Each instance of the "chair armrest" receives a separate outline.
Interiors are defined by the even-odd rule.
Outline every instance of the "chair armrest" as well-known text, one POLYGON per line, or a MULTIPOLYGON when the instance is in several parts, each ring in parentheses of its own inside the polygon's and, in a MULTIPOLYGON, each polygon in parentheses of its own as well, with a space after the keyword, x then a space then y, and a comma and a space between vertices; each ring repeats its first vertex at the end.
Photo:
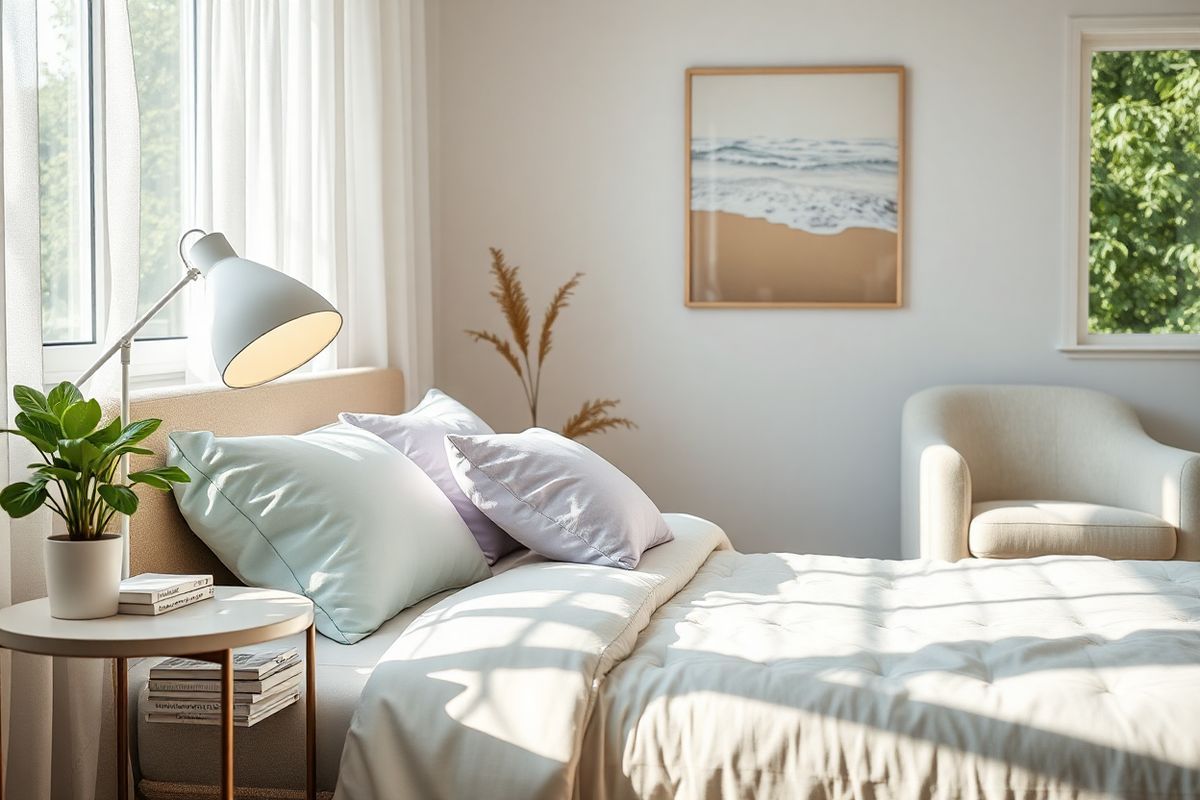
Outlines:
POLYGON ((1112 454, 1114 489, 1121 498, 1121 505, 1159 516, 1177 528, 1178 535, 1175 559, 1200 561, 1200 454, 1168 446, 1144 434, 1134 437, 1122 437, 1119 451, 1112 454))
POLYGON ((925 445, 919 456, 919 537, 921 558, 954 561, 970 557, 968 538, 972 501, 971 480, 968 466, 964 458, 957 450, 946 444, 925 445))
POLYGON ((972 481, 966 458, 953 445, 948 430, 955 413, 947 404, 942 390, 934 389, 917 393, 905 403, 901 423, 901 471, 902 551, 905 558, 918 557, 953 561, 970 557, 968 538, 972 501, 972 481))

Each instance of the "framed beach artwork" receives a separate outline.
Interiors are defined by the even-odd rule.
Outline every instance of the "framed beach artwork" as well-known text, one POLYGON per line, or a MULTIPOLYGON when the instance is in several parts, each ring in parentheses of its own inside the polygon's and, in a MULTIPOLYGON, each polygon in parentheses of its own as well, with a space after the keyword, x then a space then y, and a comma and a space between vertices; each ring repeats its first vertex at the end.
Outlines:
POLYGON ((697 68, 686 71, 686 305, 696 307, 838 307, 893 308, 901 306, 903 234, 905 73, 903 67, 834 67, 826 68, 697 68))

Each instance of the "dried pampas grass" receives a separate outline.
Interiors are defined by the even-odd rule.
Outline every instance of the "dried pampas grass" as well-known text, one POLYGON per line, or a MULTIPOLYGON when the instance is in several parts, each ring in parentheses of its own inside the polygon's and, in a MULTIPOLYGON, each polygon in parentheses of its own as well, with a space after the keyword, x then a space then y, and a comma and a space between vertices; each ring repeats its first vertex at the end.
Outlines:
MULTIPOLYGON (((490 344, 519 377, 531 415, 531 426, 538 426, 538 406, 542 367, 553 346, 553 328, 578 286, 584 273, 576 273, 556 290, 543 315, 535 360, 530 357, 531 331, 531 317, 527 295, 519 278, 519 267, 508 264, 502 250, 490 247, 492 261, 490 269, 494 282, 490 296, 496 301, 509 328, 512 341, 486 330, 466 330, 466 334, 475 341, 490 344)), ((621 427, 631 429, 638 427, 629 418, 609 416, 620 401, 614 399, 587 400, 580 410, 568 420, 561 430, 562 435, 572 439, 621 427)))
POLYGON ((619 427, 633 429, 637 427, 633 421, 627 418, 609 416, 609 411, 617 406, 620 401, 613 399, 601 399, 585 401, 580 411, 568 419, 561 431, 562 435, 568 438, 576 439, 589 434, 602 432, 619 427))

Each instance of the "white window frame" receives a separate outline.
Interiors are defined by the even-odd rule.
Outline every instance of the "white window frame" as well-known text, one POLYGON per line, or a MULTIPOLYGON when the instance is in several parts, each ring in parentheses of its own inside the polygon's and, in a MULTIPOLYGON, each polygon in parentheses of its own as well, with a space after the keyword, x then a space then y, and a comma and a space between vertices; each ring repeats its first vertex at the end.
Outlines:
POLYGON ((1067 169, 1065 217, 1066 239, 1064 294, 1066 300, 1060 350, 1074 357, 1099 357, 1200 358, 1200 334, 1095 334, 1088 331, 1089 267, 1091 59, 1096 50, 1200 49, 1200 16, 1126 17, 1078 17, 1070 19, 1066 75, 1067 83, 1065 164, 1067 169))
MULTIPOLYGON (((80 255, 91 260, 94 273, 94 342, 81 344, 43 344, 43 383, 53 385, 64 380, 74 381, 102 355, 107 325, 109 275, 107 265, 96 260, 93 253, 96 233, 92 232, 80 255)), ((182 216, 184 221, 195 217, 195 161, 196 95, 195 0, 181 0, 180 39, 191 50, 191 58, 185 58, 183 65, 181 107, 181 166, 182 216)), ((130 370, 131 382, 135 387, 170 385, 184 383, 187 360, 187 337, 134 340, 130 370)), ((91 61, 89 75, 91 115, 101 114, 97 94, 98 81, 94 78, 103 62, 103 37, 94 33, 101 30, 99 16, 101 3, 91 0, 88 5, 91 16, 87 37, 90 42, 91 61)), ((102 150, 89 131, 87 146, 92 150, 90 164, 94 186, 98 167, 103 157, 102 150)), ((85 219, 88 226, 94 226, 94 197, 90 202, 85 219)), ((184 265, 178 264, 179 273, 183 275, 184 265)))

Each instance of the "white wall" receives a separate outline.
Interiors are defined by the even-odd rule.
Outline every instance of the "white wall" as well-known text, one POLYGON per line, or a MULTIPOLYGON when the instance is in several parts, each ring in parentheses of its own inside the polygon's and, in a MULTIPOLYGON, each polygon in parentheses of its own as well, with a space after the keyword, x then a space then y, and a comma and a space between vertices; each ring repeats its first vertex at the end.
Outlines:
POLYGON ((586 397, 615 395, 641 428, 585 440, 637 480, 664 510, 686 510, 720 522, 741 550, 787 550, 887 557, 899 556, 899 414, 904 399, 920 387, 949 382, 1050 382, 1099 387, 1135 402, 1152 434, 1177 445, 1200 449, 1200 361, 1071 360, 1055 350, 1062 308, 1064 55, 1068 14, 1200 12, 1199 0, 751 0, 574 0, 446 0, 432 10, 430 26, 437 383, 504 430, 525 425, 517 379, 493 352, 466 340, 463 328, 503 326, 489 296, 488 245, 500 246, 520 266, 538 313, 555 285, 577 269, 587 273, 574 305, 562 317, 543 388, 546 423, 556 425, 586 397), (688 310, 683 305, 683 75, 689 65, 895 64, 909 69, 909 169, 905 307, 901 310, 688 310))

